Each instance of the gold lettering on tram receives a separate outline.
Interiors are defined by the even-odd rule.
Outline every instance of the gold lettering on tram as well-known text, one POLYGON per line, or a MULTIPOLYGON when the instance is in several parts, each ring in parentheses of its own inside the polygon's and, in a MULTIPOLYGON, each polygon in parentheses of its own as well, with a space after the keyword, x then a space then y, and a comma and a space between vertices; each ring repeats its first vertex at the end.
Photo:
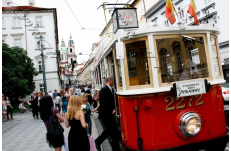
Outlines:
POLYGON ((168 107, 174 103, 174 98, 172 97, 168 97, 164 100, 167 102, 169 102, 168 98, 169 99, 171 99, 171 103, 170 101, 169 105, 167 105, 166 110, 169 111, 176 109, 175 108, 175 106, 171 107, 168 107))
POLYGON ((186 107, 186 104, 180 106, 180 104, 184 101, 184 97, 182 97, 181 100, 181 102, 179 98, 175 99, 179 101, 180 101, 177 105, 177 109, 182 109, 186 107))
POLYGON ((194 98, 199 98, 196 101, 196 106, 199 106, 204 104, 204 101, 202 101, 203 95, 204 94, 199 94, 201 95, 196 95, 191 97, 191 98, 190 97, 186 98, 187 99, 190 98, 190 99, 189 101, 185 101, 185 98, 186 97, 178 98, 170 97, 170 96, 165 98, 165 102, 169 103, 166 107, 166 111, 171 111, 175 109, 175 108, 178 109, 184 109, 186 106, 186 103, 189 102, 189 107, 193 107, 192 103, 194 98), (174 105, 174 101, 178 101, 179 102, 176 106, 172 106, 173 103, 174 105), (185 104, 183 104, 184 102, 185 104))
MULTIPOLYGON (((205 104, 204 103, 204 101, 200 102, 198 102, 202 99, 203 95, 201 94, 199 98, 196 102, 196 104, 197 106, 205 104)), ((198 95, 195 96, 198 97, 198 95)))

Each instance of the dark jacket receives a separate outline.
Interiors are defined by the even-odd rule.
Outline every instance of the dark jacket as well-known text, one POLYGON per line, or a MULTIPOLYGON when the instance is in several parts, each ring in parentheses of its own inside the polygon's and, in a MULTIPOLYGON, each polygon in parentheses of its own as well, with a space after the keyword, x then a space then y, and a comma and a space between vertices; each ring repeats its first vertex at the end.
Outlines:
POLYGON ((106 84, 100 91, 99 96, 100 105, 99 112, 99 116, 102 117, 106 117, 104 118, 114 116, 113 114, 112 116, 112 113, 115 108, 114 97, 110 89, 106 84))
POLYGON ((32 108, 38 108, 38 96, 36 95, 33 99, 32 103, 31 101, 32 108))

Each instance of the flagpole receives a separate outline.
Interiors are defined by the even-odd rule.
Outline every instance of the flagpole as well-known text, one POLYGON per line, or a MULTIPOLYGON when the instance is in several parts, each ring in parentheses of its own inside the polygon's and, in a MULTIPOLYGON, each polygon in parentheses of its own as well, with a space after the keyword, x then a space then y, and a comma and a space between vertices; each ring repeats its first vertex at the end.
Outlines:
MULTIPOLYGON (((181 22, 181 20, 178 15, 178 14, 175 9, 175 6, 174 8, 174 10, 180 22, 181 22)), ((174 6, 173 4, 172 5, 174 6)))

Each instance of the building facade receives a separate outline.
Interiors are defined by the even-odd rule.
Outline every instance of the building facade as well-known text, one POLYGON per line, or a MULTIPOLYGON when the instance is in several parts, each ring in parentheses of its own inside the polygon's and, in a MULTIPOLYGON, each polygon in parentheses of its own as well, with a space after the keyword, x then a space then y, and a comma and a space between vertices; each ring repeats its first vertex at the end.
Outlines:
MULTIPOLYGON (((69 79, 70 77, 71 85, 73 85, 77 84, 77 75, 75 71, 75 68, 72 72, 72 67, 71 62, 74 62, 72 61, 77 60, 77 57, 75 53, 75 48, 74 41, 72 39, 71 34, 68 43, 68 44, 66 47, 64 40, 61 41, 61 45, 59 49, 60 51, 60 55, 61 59, 60 64, 61 76, 62 84, 62 88, 66 87, 70 87, 69 83, 69 79)), ((77 65, 75 63, 74 69, 77 65)))
MULTIPOLYGON (((195 6, 196 4, 196 9, 197 17, 199 21, 199 26, 211 26, 219 28, 220 32, 218 36, 218 40, 220 52, 220 56, 222 60, 222 65, 224 77, 228 83, 229 81, 229 72, 228 68, 229 62, 229 12, 228 14, 229 6, 229 1, 227 0, 218 1, 214 0, 194 0, 195 6)), ((179 26, 180 25, 180 21, 187 23, 184 25, 189 26, 195 26, 194 22, 194 18, 189 14, 187 12, 191 0, 172 0, 172 2, 174 6, 176 11, 175 14, 176 22, 172 25, 170 23, 165 16, 166 2, 166 0, 160 0, 152 6, 147 12, 145 16, 147 19, 147 24, 152 28, 163 26, 179 26)))
POLYGON ((28 56, 33 60, 34 66, 39 73, 38 75, 34 77, 35 85, 35 91, 44 91, 43 74, 43 70, 42 66, 40 36, 42 37, 42 44, 44 48, 43 55, 44 53, 44 59, 45 71, 46 77, 47 91, 56 89, 60 89, 60 77, 59 66, 58 61, 59 63, 58 38, 57 16, 57 12, 55 8, 42 8, 31 6, 14 6, 10 7, 2 7, 2 42, 6 43, 12 47, 16 46, 21 47, 26 51, 28 56), (27 31, 29 30, 35 30, 33 31, 27 31))

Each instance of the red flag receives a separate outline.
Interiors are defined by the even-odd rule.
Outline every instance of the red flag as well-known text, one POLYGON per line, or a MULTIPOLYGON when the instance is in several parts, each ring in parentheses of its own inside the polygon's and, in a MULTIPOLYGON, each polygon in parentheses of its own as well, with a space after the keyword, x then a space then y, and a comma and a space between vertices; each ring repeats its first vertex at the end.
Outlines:
POLYGON ((176 20, 174 15, 174 11, 175 9, 173 5, 171 0, 167 0, 166 2, 166 6, 165 17, 169 20, 171 24, 174 24, 176 20))
POLYGON ((194 18, 194 22, 197 26, 199 23, 199 22, 197 18, 196 11, 196 7, 194 3, 194 0, 191 0, 189 7, 187 11, 187 12, 193 16, 194 18))

